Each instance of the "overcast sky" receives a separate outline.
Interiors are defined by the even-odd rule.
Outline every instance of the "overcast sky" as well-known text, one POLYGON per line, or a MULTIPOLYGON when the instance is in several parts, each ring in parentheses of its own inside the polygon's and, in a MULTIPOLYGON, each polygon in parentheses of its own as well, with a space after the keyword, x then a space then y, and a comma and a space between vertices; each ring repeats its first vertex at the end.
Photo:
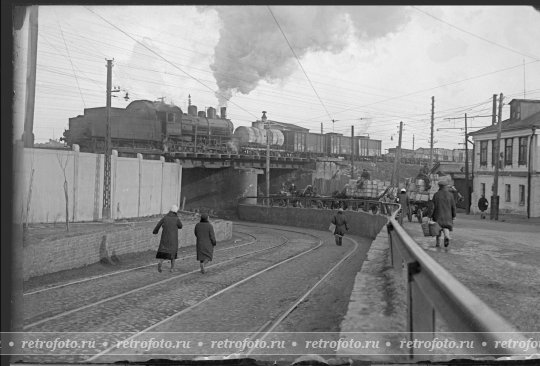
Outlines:
MULTIPOLYGON (((51 138, 59 138, 68 126, 68 119, 84 113, 84 108, 103 107, 106 100, 106 59, 114 59, 113 84, 124 90, 112 100, 113 107, 125 107, 133 100, 162 98, 187 110, 188 96, 200 108, 227 105, 228 115, 236 127, 249 125, 266 111, 269 119, 297 124, 316 132, 337 132, 350 136, 351 125, 355 125, 355 133, 382 140, 384 150, 397 144, 399 122, 404 121, 403 148, 419 147, 429 147, 431 98, 435 96, 435 129, 463 127, 463 120, 449 118, 491 115, 493 94, 504 93, 503 119, 508 117, 510 100, 515 98, 540 99, 540 12, 525 6, 412 6, 408 7, 250 6, 206 7, 184 6, 40 6, 36 99, 34 126, 35 142, 44 142, 51 138), (129 93, 130 101, 124 101, 125 90, 129 93)), ((462 148, 463 131, 457 129, 435 130, 435 147, 462 148)), ((491 123, 491 117, 477 117, 468 121, 471 131, 491 123)))

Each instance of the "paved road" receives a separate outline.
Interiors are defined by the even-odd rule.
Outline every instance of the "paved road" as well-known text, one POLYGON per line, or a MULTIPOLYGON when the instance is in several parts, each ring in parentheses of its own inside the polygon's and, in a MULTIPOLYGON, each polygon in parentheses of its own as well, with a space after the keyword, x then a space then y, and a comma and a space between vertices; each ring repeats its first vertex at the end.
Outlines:
POLYGON ((482 220, 478 215, 457 214, 454 230, 451 234, 452 239, 449 248, 435 248, 435 238, 423 236, 419 223, 404 223, 404 228, 426 252, 498 313, 523 332, 540 332, 540 316, 538 309, 540 298, 540 225, 534 220, 528 221, 508 216, 502 217, 503 221, 482 220))

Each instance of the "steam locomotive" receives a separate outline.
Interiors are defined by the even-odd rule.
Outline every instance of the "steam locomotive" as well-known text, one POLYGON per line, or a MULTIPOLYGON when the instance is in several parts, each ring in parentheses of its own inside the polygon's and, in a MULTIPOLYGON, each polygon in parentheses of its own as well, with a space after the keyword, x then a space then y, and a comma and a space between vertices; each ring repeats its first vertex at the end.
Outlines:
MULTIPOLYGON (((162 101, 137 100, 132 102, 125 108, 111 108, 109 117, 112 148, 126 155, 139 153, 169 156, 177 152, 201 152, 239 154, 261 154, 266 150, 267 138, 270 144, 272 155, 312 157, 321 156, 342 156, 348 159, 353 152, 355 156, 374 157, 381 157, 381 141, 359 136, 353 138, 333 133, 321 134, 311 133, 304 129, 288 129, 276 122, 270 124, 267 130, 261 121, 254 122, 252 127, 239 126, 234 131, 234 125, 226 116, 226 108, 222 107, 218 116, 216 108, 210 107, 205 111, 198 111, 196 106, 189 102, 187 114, 183 112, 178 106, 167 104, 162 101)), ((77 143, 80 147, 80 151, 98 153, 102 153, 105 147, 106 117, 106 107, 84 109, 84 114, 69 119, 69 129, 65 131, 63 140, 70 146, 77 143)))

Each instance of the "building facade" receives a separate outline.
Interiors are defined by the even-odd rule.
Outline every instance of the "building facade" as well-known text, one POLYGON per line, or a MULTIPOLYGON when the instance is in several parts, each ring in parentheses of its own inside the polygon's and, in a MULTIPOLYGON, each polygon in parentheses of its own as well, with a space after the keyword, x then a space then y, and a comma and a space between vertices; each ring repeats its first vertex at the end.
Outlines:
POLYGON ((474 146, 473 187, 471 212, 479 212, 477 203, 481 195, 485 195, 491 206, 495 171, 495 165, 499 163, 498 184, 499 206, 499 213, 506 213, 524 215, 531 217, 540 217, 540 165, 539 144, 537 131, 540 126, 540 100, 513 99, 510 103, 510 118, 501 122, 501 130, 499 156, 496 156, 496 144, 498 125, 492 125, 469 134, 474 138, 474 146))

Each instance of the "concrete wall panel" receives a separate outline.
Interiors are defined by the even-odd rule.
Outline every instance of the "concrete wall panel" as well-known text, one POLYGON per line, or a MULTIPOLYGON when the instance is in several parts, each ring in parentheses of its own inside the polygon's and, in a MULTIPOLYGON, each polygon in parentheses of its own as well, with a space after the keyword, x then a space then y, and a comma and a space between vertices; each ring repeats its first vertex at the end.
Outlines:
MULTIPOLYGON (((252 221, 274 224, 308 228, 322 230, 327 230, 333 216, 338 211, 332 210, 325 210, 305 208, 281 207, 270 207, 242 204, 238 206, 238 216, 241 220, 252 221)), ((373 239, 378 235, 383 225, 387 223, 387 218, 379 215, 373 215, 369 213, 354 211, 345 211, 344 214, 347 219, 349 228, 349 233, 366 237, 373 239)))
POLYGON ((139 181, 139 163, 138 159, 137 159, 119 157, 115 159, 117 163, 114 175, 115 180, 114 199, 114 207, 111 207, 115 213, 114 218, 116 219, 133 217, 137 217, 138 213, 139 181))
MULTIPOLYGON (((21 181, 14 186, 22 192, 22 199, 17 205, 23 222, 34 223, 43 223, 64 222, 66 217, 64 187, 64 175, 62 167, 65 165, 68 190, 68 217, 71 222, 92 221, 98 220, 102 217, 103 194, 104 158, 102 154, 81 153, 77 151, 70 151, 24 148, 24 158, 21 181)), ((167 163, 160 161, 147 161, 130 158, 122 158, 113 154, 111 158, 111 199, 112 217, 116 219, 154 215, 166 212, 174 202, 179 204, 180 190, 182 175, 182 166, 178 163, 167 163)))

